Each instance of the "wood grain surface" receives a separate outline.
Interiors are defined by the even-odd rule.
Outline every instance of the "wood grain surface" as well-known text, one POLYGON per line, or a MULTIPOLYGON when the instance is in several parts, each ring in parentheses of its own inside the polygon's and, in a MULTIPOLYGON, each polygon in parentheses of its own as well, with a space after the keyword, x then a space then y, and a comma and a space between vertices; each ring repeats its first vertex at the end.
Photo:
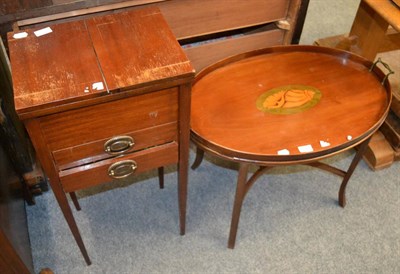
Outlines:
POLYGON ((290 156, 279 156, 278 161, 314 157, 331 153, 360 142, 378 128, 387 114, 391 98, 390 86, 381 86, 380 80, 362 61, 351 58, 350 53, 330 50, 321 47, 293 46, 272 48, 233 57, 203 71, 197 78, 192 91, 191 128, 194 139, 213 150, 230 157, 242 157, 246 159, 267 160, 276 158, 279 150, 288 149, 290 156), (322 97, 317 105, 301 113, 286 115, 281 115, 262 112, 256 106, 257 98, 268 90, 286 85, 300 85, 313 86, 321 91, 322 97), (306 153, 299 152, 299 146, 312 145, 313 151, 306 153), (321 147, 320 140, 330 144, 326 147, 321 147))
POLYGON ((192 67, 183 51, 180 47, 176 39, 168 28, 166 23, 158 9, 154 8, 150 9, 138 10, 134 13, 128 12, 87 19, 87 24, 89 32, 106 80, 109 91, 114 91, 122 89, 128 89, 132 86, 145 83, 149 83, 166 78, 171 78, 186 74, 193 73, 192 67))
MULTIPOLYGON (((66 193, 93 186, 106 183, 132 172, 135 165, 130 161, 135 161, 137 165, 136 173, 158 168, 161 186, 163 182, 163 165, 178 164, 178 198, 181 235, 185 233, 189 143, 190 130, 189 121, 191 83, 194 77, 194 70, 158 9, 154 8, 120 13, 73 22, 53 25, 48 33, 38 37, 33 30, 26 30, 27 37, 16 38, 13 32, 9 34, 16 106, 18 114, 24 122, 60 207, 87 264, 91 262, 67 200, 66 193), (116 144, 111 152, 110 143, 116 144)), ((71 193, 73 201, 77 205, 76 194, 71 193)))
POLYGON ((174 80, 192 77, 194 70, 170 29, 158 9, 153 8, 95 17, 84 20, 52 25, 50 33, 37 37, 34 32, 42 29, 30 29, 8 34, 10 50, 14 89, 14 97, 17 113, 21 115, 34 111, 38 112, 28 117, 62 111, 76 103, 81 107, 87 104, 94 104, 87 99, 98 98, 112 92, 153 86, 160 83, 171 86, 175 85, 174 80), (17 39, 13 35, 27 32, 28 37, 17 39), (170 79, 168 83, 162 80, 166 78, 170 79), (96 84, 100 84, 101 88, 96 88, 96 84))
POLYGON ((131 131, 152 127, 171 122, 176 122, 178 118, 177 89, 169 89, 156 93, 151 93, 110 102, 105 104, 101 104, 43 117, 39 121, 44 135, 47 141, 47 145, 52 151, 87 143, 101 139, 131 131))
POLYGON ((174 142, 172 143, 166 144, 145 150, 130 154, 79 167, 60 172, 60 177, 61 183, 65 192, 70 192, 112 181, 113 179, 108 174, 109 167, 114 163, 125 160, 134 160, 137 164, 137 170, 130 176, 152 169, 172 164, 178 161, 178 144, 174 142))
MULTIPOLYGON (((393 28, 397 30, 397 32, 400 32, 400 11, 399 7, 394 4, 394 3, 390 1, 374 0, 362 0, 366 3, 382 16, 393 28)), ((399 2, 397 1, 393 1, 397 3, 399 2)))
POLYGON ((207 43, 193 47, 184 48, 184 50, 194 66, 197 72, 201 71, 203 68, 220 60, 236 54, 239 52, 245 52, 266 47, 278 45, 282 45, 283 43, 285 32, 279 29, 262 32, 226 39, 213 43, 207 43))
POLYGON ((52 32, 38 37, 33 33, 38 29, 24 30, 29 35, 25 38, 17 39, 13 38, 15 33, 9 33, 8 37, 13 78, 15 107, 17 112, 24 110, 32 109, 39 106, 47 106, 59 104, 62 101, 69 101, 77 98, 81 98, 93 96, 93 93, 104 92, 107 90, 98 91, 92 89, 92 84, 98 82, 103 82, 103 79, 90 38, 87 34, 86 26, 83 21, 79 21, 51 26, 52 32), (85 92, 86 87, 90 88, 90 92, 85 92))
POLYGON ((252 26, 284 19, 287 17, 288 7, 292 1, 284 0, 277 1, 263 0, 252 1, 230 0, 228 5, 226 1, 204 0, 200 1, 196 0, 187 0, 185 1, 166 1, 158 4, 175 35, 178 39, 182 39, 235 29, 247 26, 252 26))

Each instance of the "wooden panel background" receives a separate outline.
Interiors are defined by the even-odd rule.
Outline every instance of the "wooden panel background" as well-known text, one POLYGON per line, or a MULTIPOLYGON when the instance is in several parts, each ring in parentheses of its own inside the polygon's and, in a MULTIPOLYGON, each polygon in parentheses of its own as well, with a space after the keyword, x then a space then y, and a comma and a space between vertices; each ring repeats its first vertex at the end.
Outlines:
POLYGON ((80 9, 82 9, 104 5, 125 2, 130 2, 140 4, 148 2, 155 2, 151 0, 119 0, 2 0, 0 7, 0 24, 3 24, 19 20, 24 19, 64 12, 80 9))
POLYGON ((0 6, 0 15, 4 15, 9 14, 26 11, 31 9, 40 8, 52 5, 54 4, 52 0, 2 0, 2 4, 0 6))

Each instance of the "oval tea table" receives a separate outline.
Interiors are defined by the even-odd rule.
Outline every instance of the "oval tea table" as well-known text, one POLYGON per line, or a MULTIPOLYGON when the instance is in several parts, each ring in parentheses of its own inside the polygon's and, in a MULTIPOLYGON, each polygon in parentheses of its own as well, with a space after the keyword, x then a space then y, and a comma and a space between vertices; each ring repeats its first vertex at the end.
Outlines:
POLYGON ((262 49, 238 55, 225 59, 202 70, 197 76, 192 88, 191 123, 191 139, 197 147, 197 154, 192 168, 196 168, 201 162, 204 151, 231 161, 240 163, 228 244, 228 248, 234 248, 242 203, 246 194, 258 177, 271 167, 282 165, 304 164, 323 169, 343 177, 339 192, 339 203, 343 208, 346 202, 345 193, 346 185, 363 154, 373 133, 378 130, 388 113, 391 101, 391 90, 387 78, 392 72, 388 66, 380 60, 374 63, 351 53, 334 49, 314 46, 281 46, 262 49), (347 150, 357 146, 357 152, 348 169, 344 171, 320 162, 320 160, 347 150), (259 169, 248 178, 249 165, 256 165, 259 169), (389 71, 386 75, 380 68, 389 71))

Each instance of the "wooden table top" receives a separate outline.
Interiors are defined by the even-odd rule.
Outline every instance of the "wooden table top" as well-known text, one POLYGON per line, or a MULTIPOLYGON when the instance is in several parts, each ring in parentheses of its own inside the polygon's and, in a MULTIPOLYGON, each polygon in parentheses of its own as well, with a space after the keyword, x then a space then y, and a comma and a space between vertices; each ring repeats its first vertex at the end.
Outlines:
POLYGON ((52 25, 46 28, 23 30, 9 33, 8 38, 14 89, 15 107, 19 115, 23 117, 27 113, 45 109, 49 111, 56 111, 57 107, 61 106, 65 109, 68 104, 102 96, 120 91, 153 84, 164 79, 179 79, 194 75, 194 70, 157 7, 131 11, 95 17, 83 20, 52 25), (42 34, 34 34, 39 30, 42 34))
POLYGON ((312 46, 287 46, 270 48, 236 56, 216 64, 200 72, 192 89, 191 126, 193 140, 202 147, 227 158, 276 163, 292 161, 304 161, 326 156, 356 145, 371 135, 382 123, 388 112, 391 100, 390 84, 381 85, 382 73, 377 67, 369 73, 371 62, 347 52, 312 46), (260 103, 265 102, 266 96, 275 94, 281 89, 286 90, 307 89, 319 96, 315 101, 296 108, 288 108, 284 110, 260 108, 260 103))
POLYGON ((194 70, 186 56, 166 22, 157 8, 151 8, 98 17, 94 17, 87 20, 87 26, 109 89, 113 91, 121 89, 126 89, 144 83, 150 83, 160 79, 169 78, 169 79, 187 74, 193 74, 194 70))

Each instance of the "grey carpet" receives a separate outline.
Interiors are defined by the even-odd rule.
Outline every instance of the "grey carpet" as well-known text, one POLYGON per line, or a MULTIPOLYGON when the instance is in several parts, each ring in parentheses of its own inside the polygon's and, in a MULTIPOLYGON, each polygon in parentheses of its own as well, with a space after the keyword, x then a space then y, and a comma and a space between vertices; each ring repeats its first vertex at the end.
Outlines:
MULTIPOLYGON (((51 191, 36 198, 37 206, 27 207, 30 236, 36 273, 47 266, 57 273, 400 273, 400 163, 396 163, 389 168, 376 172, 371 171, 364 162, 360 163, 347 188, 348 203, 345 210, 338 206, 337 200, 340 178, 322 171, 302 166, 280 167, 261 177, 250 191, 244 202, 235 250, 227 249, 227 242, 237 173, 234 165, 208 155, 202 165, 190 174, 186 236, 179 236, 176 174, 173 166, 168 169, 165 180, 166 188, 160 191, 155 171, 131 180, 79 192, 77 194, 83 211, 73 213, 93 263, 90 267, 86 265, 72 236, 51 191)), ((315 39, 348 32, 356 10, 359 0, 311 0, 301 42, 310 45, 315 39)), ((326 161, 342 168, 349 164, 354 152, 350 151, 326 161)))
MULTIPOLYGON (((399 183, 400 166, 398 162, 389 168, 378 172, 373 172, 362 161, 351 180, 347 189, 348 205, 343 209, 337 205, 337 194, 340 183, 340 178, 322 171, 303 166, 280 167, 263 176, 252 188, 245 200, 240 221, 236 247, 233 251, 227 248, 227 243, 236 177, 235 165, 208 156, 201 166, 190 174, 186 236, 179 236, 176 182, 176 174, 172 168, 167 172, 165 189, 159 190, 156 173, 148 173, 134 181, 115 184, 106 191, 100 188, 79 193, 82 211, 74 213, 93 264, 86 266, 66 224, 51 192, 37 198, 37 205, 28 208, 30 229, 36 271, 49 266, 57 273, 400 273, 400 200, 399 183)), ((353 151, 331 158, 328 162, 345 169, 353 155, 353 151)))

